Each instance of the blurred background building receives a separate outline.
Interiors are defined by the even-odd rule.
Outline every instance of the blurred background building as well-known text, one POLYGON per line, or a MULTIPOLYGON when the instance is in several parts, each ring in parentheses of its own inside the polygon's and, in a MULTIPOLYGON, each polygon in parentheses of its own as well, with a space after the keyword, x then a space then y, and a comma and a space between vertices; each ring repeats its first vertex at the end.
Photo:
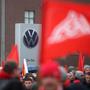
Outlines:
MULTIPOLYGON (((7 57, 10 51, 12 46, 14 45, 15 41, 15 24, 18 23, 39 23, 37 24, 41 23, 41 7, 42 3, 40 2, 43 0, 0 0, 0 60, 5 60, 5 57, 7 57)), ((77 56, 75 55, 72 57, 72 54, 71 56, 67 58, 67 59, 71 60, 67 63, 71 63, 72 58, 75 60, 77 60, 77 56)), ((86 3, 90 2, 90 0, 71 0, 73 1, 82 3, 82 2, 86 3)), ((87 60, 87 62, 90 58, 86 58, 87 60)), ((62 63, 66 61, 65 60, 63 61, 62 62, 62 63)))
POLYGON ((41 23, 41 9, 40 11, 41 7, 40 9, 41 5, 41 0, 0 0, 0 5, 1 3, 0 8, 0 41, 1 39, 0 44, 0 59, 5 59, 9 53, 11 49, 12 45, 13 46, 15 42, 15 24, 18 23, 39 23, 37 24, 41 23))

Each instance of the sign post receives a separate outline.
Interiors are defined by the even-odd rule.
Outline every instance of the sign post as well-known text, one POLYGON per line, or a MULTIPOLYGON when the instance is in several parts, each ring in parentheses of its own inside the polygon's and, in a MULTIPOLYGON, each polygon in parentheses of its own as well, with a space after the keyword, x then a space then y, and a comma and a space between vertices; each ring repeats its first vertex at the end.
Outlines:
POLYGON ((25 58, 28 63, 28 68, 31 70, 33 70, 37 68, 38 67, 38 63, 40 56, 40 51, 41 37, 41 24, 30 24, 18 23, 20 24, 16 24, 15 27, 15 44, 17 44, 18 48, 19 55, 19 59, 20 67, 22 67, 23 61, 25 58))

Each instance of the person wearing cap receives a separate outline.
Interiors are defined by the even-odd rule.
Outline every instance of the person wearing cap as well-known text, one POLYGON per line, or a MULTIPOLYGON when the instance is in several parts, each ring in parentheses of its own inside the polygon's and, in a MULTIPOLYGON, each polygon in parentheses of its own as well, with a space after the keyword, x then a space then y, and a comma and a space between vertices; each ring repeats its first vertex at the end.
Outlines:
POLYGON ((24 86, 22 84, 19 80, 19 71, 18 66, 15 62, 9 61, 8 63, 7 61, 3 67, 2 71, 0 73, 0 90, 25 90, 24 86))
POLYGON ((40 82, 40 86, 39 90, 63 90, 63 86, 61 78, 61 73, 60 75, 61 71, 60 73, 60 68, 58 64, 54 62, 50 62, 46 63, 41 66, 40 67, 39 72, 40 82))

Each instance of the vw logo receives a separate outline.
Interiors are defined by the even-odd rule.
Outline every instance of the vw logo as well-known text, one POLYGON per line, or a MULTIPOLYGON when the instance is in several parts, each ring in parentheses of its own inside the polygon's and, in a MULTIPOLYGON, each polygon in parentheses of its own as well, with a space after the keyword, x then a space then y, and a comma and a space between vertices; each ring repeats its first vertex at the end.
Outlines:
POLYGON ((26 31, 24 36, 23 39, 24 45, 28 48, 33 48, 37 45, 39 38, 37 32, 31 29, 30 29, 26 31))

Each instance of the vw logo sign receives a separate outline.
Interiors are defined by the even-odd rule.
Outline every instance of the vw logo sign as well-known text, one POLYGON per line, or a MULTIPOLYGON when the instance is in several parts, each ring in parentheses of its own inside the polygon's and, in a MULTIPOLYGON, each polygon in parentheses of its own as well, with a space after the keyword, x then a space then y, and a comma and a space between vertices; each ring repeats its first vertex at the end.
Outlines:
POLYGON ((30 29, 26 31, 24 36, 23 39, 24 45, 28 48, 33 48, 37 45, 39 38, 37 32, 31 29, 30 29))

